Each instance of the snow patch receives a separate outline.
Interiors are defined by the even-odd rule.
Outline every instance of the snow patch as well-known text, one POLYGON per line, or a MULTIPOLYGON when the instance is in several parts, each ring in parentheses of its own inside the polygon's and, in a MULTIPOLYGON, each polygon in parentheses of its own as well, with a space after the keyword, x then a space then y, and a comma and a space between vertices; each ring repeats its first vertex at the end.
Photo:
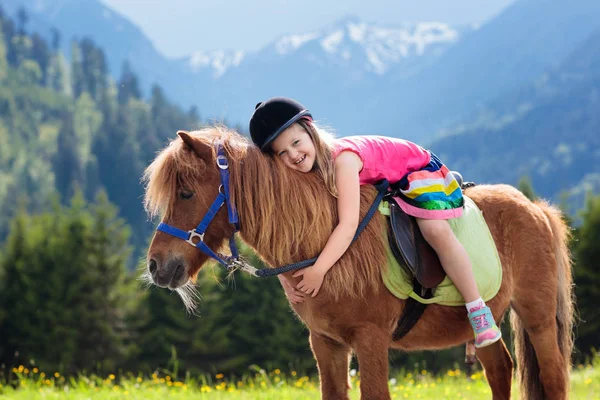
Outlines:
POLYGON ((348 29, 350 38, 355 42, 360 43, 362 43, 365 38, 367 31, 368 27, 366 23, 354 24, 356 23, 352 23, 348 25, 348 29))
POLYGON ((279 40, 275 45, 276 51, 280 54, 284 55, 292 52, 296 50, 306 43, 317 38, 319 34, 315 33, 309 33, 305 34, 292 35, 287 36, 279 40))
POLYGON ((329 53, 333 53, 337 50, 337 46, 341 43, 344 37, 344 32, 341 30, 337 30, 324 38, 321 42, 321 46, 325 51, 329 53))
POLYGON ((243 51, 237 51, 229 52, 218 50, 219 51, 205 52, 200 51, 192 54, 189 59, 188 63, 192 70, 196 72, 203 68, 210 68, 214 70, 213 76, 216 78, 220 77, 230 68, 239 66, 244 58, 245 54, 243 51))

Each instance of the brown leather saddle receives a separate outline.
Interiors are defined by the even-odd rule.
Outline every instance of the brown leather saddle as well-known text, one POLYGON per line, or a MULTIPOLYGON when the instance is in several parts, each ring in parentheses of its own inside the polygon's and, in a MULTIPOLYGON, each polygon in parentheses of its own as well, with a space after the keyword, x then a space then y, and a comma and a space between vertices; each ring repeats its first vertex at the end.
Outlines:
MULTIPOLYGON (((415 218, 406 214, 394 200, 394 188, 392 184, 392 192, 385 198, 389 205, 390 215, 388 219, 389 227, 388 239, 391 250, 397 260, 413 278, 413 291, 421 297, 426 299, 432 297, 436 287, 444 280, 446 274, 435 251, 424 238, 418 226, 415 218)), ((398 340, 408 333, 423 313, 427 305, 419 302, 409 296, 401 317, 393 334, 393 340, 398 340)), ((461 189, 474 186, 473 182, 464 183, 460 173, 451 170, 461 189)))
POLYGON ((427 242, 424 238, 418 226, 415 218, 406 214, 398 205, 392 197, 388 199, 390 214, 388 221, 390 226, 388 238, 392 252, 400 264, 410 273, 423 289, 434 289, 443 281, 446 275, 436 252, 427 242))

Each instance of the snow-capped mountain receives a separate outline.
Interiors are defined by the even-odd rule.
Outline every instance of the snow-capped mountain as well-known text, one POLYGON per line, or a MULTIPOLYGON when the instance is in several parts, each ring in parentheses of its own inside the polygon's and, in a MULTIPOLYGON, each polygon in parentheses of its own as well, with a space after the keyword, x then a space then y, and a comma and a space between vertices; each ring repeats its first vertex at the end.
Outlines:
POLYGON ((234 68, 240 65, 246 54, 242 51, 236 51, 216 50, 214 51, 198 51, 193 53, 185 59, 185 63, 193 72, 197 72, 208 69, 212 71, 212 77, 218 79, 230 68, 234 68))
POLYGON ((406 24, 395 27, 384 27, 364 22, 355 17, 347 17, 318 32, 300 32, 280 37, 257 53, 245 53, 241 51, 220 51, 208 52, 198 51, 187 58, 186 63, 193 72, 204 72, 208 69, 214 78, 219 79, 230 69, 239 67, 247 60, 257 57, 270 57, 289 58, 298 55, 318 67, 353 67, 377 75, 384 75, 391 65, 403 63, 407 65, 412 73, 441 55, 447 48, 454 44, 465 34, 470 32, 472 28, 456 27, 440 22, 425 22, 406 24))

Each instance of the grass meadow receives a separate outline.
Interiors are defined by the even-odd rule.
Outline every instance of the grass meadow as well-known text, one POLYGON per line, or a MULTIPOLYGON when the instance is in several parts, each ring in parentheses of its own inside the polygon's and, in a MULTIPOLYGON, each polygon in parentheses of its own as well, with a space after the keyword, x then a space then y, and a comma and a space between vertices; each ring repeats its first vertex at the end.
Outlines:
MULTIPOLYGON (((178 379, 169 374, 153 374, 147 377, 129 374, 101 376, 94 375, 65 378, 56 372, 50 373, 40 371, 36 368, 19 367, 13 369, 14 380, 0 383, 0 399, 141 399, 195 399, 218 400, 241 399, 288 400, 319 399, 318 379, 314 377, 302 376, 294 371, 286 373, 278 369, 271 371, 254 368, 243 377, 236 379, 221 374, 197 376, 188 376, 178 379)), ((433 375, 425 370, 395 374, 389 381, 390 388, 393 399, 491 399, 491 392, 481 371, 467 376, 463 370, 450 370, 443 374, 433 375)), ((571 378, 571 398, 579 400, 588 399, 600 399, 600 358, 591 364, 574 366, 571 378)), ((359 400, 360 374, 352 369, 351 374, 352 387, 351 398, 359 400)), ((518 399, 518 387, 513 382, 513 398, 518 399)))

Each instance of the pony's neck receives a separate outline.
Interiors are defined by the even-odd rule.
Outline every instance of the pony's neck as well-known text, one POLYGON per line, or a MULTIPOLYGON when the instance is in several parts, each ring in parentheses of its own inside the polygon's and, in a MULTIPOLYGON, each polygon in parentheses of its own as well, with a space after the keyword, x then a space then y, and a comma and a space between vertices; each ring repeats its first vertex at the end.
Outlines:
MULTIPOLYGON (((249 146, 238 153, 238 158, 232 165, 230 186, 233 200, 240 217, 240 236, 270 265, 275 267, 315 257, 322 251, 338 221, 336 201, 329 193, 320 177, 312 173, 305 174, 286 168, 282 163, 263 154, 255 146, 249 146)), ((323 291, 328 292, 338 298, 343 295, 354 297, 363 297, 369 293, 376 293, 382 285, 380 270, 386 263, 385 237, 381 234, 386 230, 385 220, 380 216, 375 216, 355 243, 350 246, 344 255, 328 273, 323 285, 323 291)), ((375 189, 362 188, 361 207, 364 213, 375 197, 375 189)))
POLYGON ((314 257, 320 253, 333 229, 337 220, 337 212, 334 200, 328 193, 320 177, 313 173, 304 174, 288 169, 280 162, 264 154, 256 147, 248 146, 233 167, 231 173, 231 187, 232 197, 240 217, 240 234, 243 240, 252 246, 270 265, 277 266, 291 262, 314 257))

